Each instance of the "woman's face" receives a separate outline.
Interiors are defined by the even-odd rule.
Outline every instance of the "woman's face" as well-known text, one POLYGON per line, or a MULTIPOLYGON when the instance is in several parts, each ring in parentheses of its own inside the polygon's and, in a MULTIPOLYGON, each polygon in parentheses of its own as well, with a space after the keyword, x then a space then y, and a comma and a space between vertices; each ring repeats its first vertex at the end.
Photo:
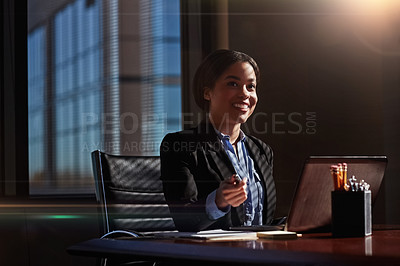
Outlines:
POLYGON ((256 90, 256 76, 253 68, 248 62, 237 62, 229 67, 216 81, 214 88, 206 88, 204 92, 204 98, 209 101, 209 111, 211 116, 215 122, 233 124, 245 123, 254 110, 258 100, 256 90))

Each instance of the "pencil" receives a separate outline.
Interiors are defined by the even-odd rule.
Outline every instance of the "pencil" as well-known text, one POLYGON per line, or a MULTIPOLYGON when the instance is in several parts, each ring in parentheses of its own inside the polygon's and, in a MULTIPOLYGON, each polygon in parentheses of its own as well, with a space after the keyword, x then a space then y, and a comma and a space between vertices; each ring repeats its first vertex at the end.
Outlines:
POLYGON ((330 170, 333 180, 334 184, 334 189, 335 191, 339 190, 339 186, 338 171, 338 166, 336 165, 331 165, 330 170))

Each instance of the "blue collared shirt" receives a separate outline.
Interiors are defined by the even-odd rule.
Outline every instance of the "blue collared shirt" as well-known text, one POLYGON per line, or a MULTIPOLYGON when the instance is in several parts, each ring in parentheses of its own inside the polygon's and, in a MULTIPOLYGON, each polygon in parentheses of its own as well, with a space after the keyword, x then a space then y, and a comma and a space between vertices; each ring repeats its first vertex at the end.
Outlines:
MULTIPOLYGON (((243 204, 244 210, 244 225, 262 225, 262 214, 264 199, 264 193, 260 178, 254 167, 254 163, 247 150, 245 143, 246 135, 240 130, 239 140, 236 145, 237 149, 237 155, 229 140, 229 136, 221 133, 216 130, 216 131, 227 154, 234 167, 235 170, 241 179, 247 177, 247 182, 248 196, 246 200, 243 204)), ((214 220, 220 218, 230 211, 230 207, 223 211, 218 208, 215 203, 216 190, 208 195, 206 203, 206 212, 210 219, 214 220)))

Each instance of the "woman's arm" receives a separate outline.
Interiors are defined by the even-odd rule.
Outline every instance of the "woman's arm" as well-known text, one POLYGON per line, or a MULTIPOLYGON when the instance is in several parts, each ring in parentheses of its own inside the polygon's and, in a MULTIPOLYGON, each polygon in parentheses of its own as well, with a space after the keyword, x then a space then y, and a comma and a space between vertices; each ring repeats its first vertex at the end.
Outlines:
POLYGON ((212 220, 207 216, 205 207, 207 195, 213 191, 212 185, 208 186, 202 182, 201 187, 210 187, 210 192, 200 191, 196 182, 196 173, 197 161, 193 151, 189 149, 190 145, 189 141, 184 139, 176 133, 166 135, 160 147, 161 165, 161 178, 163 182, 164 194, 176 226, 179 231, 199 231, 207 229, 218 220, 212 220))

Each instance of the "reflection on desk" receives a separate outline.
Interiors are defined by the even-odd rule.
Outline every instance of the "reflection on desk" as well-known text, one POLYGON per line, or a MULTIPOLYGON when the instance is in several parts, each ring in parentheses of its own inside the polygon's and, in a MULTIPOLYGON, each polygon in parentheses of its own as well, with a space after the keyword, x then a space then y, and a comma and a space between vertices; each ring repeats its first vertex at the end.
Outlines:
POLYGON ((355 238, 332 238, 330 234, 304 234, 301 238, 294 240, 267 240, 261 239, 249 241, 238 241, 195 243, 188 241, 176 239, 133 239, 129 240, 93 239, 73 246, 68 249, 69 254, 76 255, 103 257, 125 257, 133 259, 154 259, 164 261, 200 262, 198 263, 210 262, 228 264, 264 265, 270 263, 278 265, 286 264, 307 265, 394 265, 400 265, 400 230, 388 230, 384 231, 374 231, 372 236, 355 238))

